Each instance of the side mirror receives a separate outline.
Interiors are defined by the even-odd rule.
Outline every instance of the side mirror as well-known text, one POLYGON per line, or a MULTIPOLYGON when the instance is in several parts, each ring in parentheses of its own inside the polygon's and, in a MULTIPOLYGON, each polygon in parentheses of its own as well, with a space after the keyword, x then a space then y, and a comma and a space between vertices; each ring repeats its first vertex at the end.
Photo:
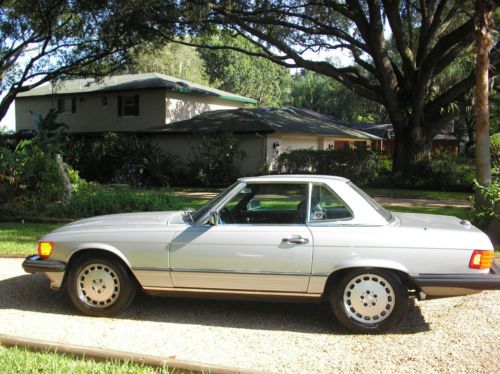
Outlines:
POLYGON ((215 226, 218 224, 219 220, 219 215, 217 211, 213 211, 209 213, 211 214, 210 215, 208 220, 208 224, 211 226, 215 226))

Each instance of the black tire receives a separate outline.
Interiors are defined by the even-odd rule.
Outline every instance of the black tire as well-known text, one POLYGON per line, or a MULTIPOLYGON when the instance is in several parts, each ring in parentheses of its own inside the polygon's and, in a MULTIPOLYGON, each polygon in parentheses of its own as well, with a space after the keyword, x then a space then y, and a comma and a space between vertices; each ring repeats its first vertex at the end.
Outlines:
POLYGON ((66 286, 69 297, 77 309, 84 314, 91 316, 102 317, 108 317, 117 315, 127 308, 133 300, 137 291, 137 285, 134 279, 132 279, 128 271, 120 261, 107 257, 102 256, 98 257, 94 256, 92 257, 84 257, 71 267, 67 279, 66 286))
POLYGON ((376 269, 354 269, 347 273, 333 285, 330 295, 330 303, 334 313, 339 322, 352 332, 361 333, 375 333, 385 331, 399 322, 408 309, 408 291, 399 277, 394 272, 376 269))

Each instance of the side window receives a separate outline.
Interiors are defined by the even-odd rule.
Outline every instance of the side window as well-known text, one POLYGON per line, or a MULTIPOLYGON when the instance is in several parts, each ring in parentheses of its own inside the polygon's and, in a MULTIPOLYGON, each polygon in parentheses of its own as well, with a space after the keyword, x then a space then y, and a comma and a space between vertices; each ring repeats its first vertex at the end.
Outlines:
POLYGON ((274 184, 249 184, 244 188, 231 200, 224 206, 220 212, 220 216, 221 224, 294 224, 305 223, 307 204, 307 192, 308 188, 307 184, 278 183, 274 184))
POLYGON ((324 185, 320 184, 314 184, 311 195, 311 204, 309 218, 309 222, 320 222, 338 220, 346 220, 352 218, 352 213, 348 208, 337 196, 334 192, 324 185))
POLYGON ((118 104, 117 108, 119 117, 128 117, 139 116, 139 95, 132 95, 128 96, 118 96, 118 104))

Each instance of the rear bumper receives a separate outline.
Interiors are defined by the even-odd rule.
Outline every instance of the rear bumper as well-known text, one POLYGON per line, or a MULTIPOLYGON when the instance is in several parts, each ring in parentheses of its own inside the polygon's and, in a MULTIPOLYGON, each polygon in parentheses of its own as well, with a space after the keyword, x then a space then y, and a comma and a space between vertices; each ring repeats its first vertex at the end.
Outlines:
POLYGON ((485 274, 422 274, 412 277, 416 284, 427 296, 434 297, 440 297, 466 295, 479 292, 483 290, 500 290, 500 266, 494 263, 489 273, 485 274))
POLYGON ((22 266, 25 272, 29 273, 42 272, 64 272, 65 268, 65 264, 61 262, 41 259, 38 255, 29 256, 23 261, 22 266))

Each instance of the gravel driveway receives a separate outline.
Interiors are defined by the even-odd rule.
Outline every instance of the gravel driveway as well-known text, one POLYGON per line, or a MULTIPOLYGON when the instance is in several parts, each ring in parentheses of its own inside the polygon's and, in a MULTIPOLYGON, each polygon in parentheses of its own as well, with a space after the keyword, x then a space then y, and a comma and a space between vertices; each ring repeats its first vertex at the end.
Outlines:
POLYGON ((492 291, 466 297, 416 302, 400 326, 386 334, 373 336, 348 334, 334 321, 327 305, 308 304, 264 303, 155 298, 140 295, 129 310, 119 318, 91 318, 77 315, 64 294, 53 293, 48 287, 48 282, 42 274, 27 275, 21 270, 21 259, 0 259, 0 333, 80 345, 165 356, 173 358, 244 368, 276 372, 325 373, 347 372, 354 373, 491 373, 498 372, 500 360, 500 291, 492 291))

